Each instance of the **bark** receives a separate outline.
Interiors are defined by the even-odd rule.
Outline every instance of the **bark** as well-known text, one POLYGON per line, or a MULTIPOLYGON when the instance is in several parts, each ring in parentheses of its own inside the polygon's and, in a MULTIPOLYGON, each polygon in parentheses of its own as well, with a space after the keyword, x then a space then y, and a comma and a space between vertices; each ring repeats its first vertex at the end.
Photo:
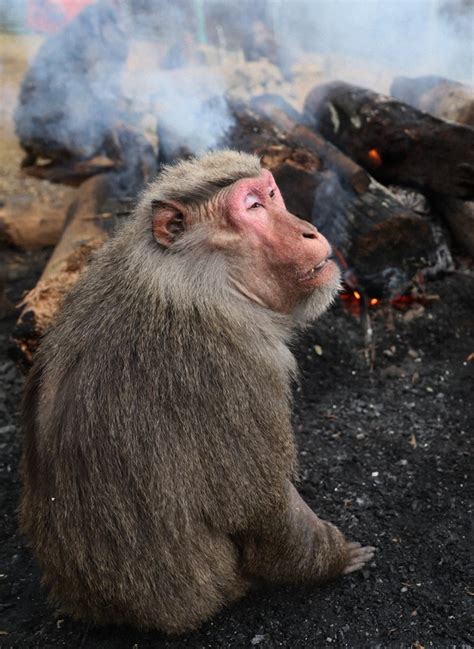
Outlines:
POLYGON ((107 175, 99 175, 84 182, 77 197, 67 211, 67 224, 61 238, 35 287, 27 293, 21 304, 22 310, 13 335, 23 357, 29 364, 42 335, 60 306, 66 294, 76 282, 90 254, 101 246, 107 237, 106 221, 101 215, 101 210, 111 190, 110 179, 107 175))
POLYGON ((8 204, 0 209, 0 243, 27 251, 56 245, 61 236, 66 216, 64 208, 56 208, 44 205, 31 203, 27 207, 19 208, 8 204))
POLYGON ((120 205, 124 204, 137 194, 156 171, 155 155, 152 148, 143 136, 131 130, 124 130, 121 134, 121 146, 127 153, 127 161, 121 171, 100 174, 88 179, 80 186, 76 197, 67 210, 64 229, 61 237, 36 286, 26 295, 21 304, 22 309, 13 334, 21 359, 26 365, 30 364, 40 338, 46 330, 69 290, 75 285, 91 254, 101 246, 118 224, 121 211, 120 205))
POLYGON ((448 225, 452 235, 457 244, 474 258, 474 201, 463 201, 443 196, 438 196, 432 199, 437 210, 448 225))
POLYGON ((235 127, 229 135, 228 145, 262 156, 262 164, 271 170, 290 211, 312 222, 327 236, 340 260, 348 283, 373 295, 390 297, 402 291, 419 269, 430 265, 436 257, 436 247, 428 220, 406 207, 386 188, 372 178, 367 172, 332 145, 297 121, 302 119, 280 99, 264 97, 253 101, 252 106, 234 105, 235 127))
MULTIPOLYGON (((462 124, 474 126, 474 89, 465 85, 439 77, 424 77, 413 79, 398 76, 392 84, 391 95, 435 116, 450 120, 462 124)), ((432 197, 438 211, 448 225, 454 239, 465 251, 474 256, 474 202, 439 195, 432 197)))
POLYGON ((28 160, 25 160, 22 169, 24 173, 35 178, 48 181, 54 183, 60 183, 75 186, 79 185, 88 178, 97 174, 119 168, 120 166, 120 161, 111 159, 106 156, 97 156, 88 160, 72 161, 74 160, 59 162, 55 161, 44 164, 36 164, 28 165, 28 160))
POLYGON ((386 184, 398 184, 464 199, 474 199, 474 128, 455 124, 433 117, 401 102, 359 87, 339 82, 314 87, 305 100, 305 115, 322 134, 370 172, 375 178, 386 184))

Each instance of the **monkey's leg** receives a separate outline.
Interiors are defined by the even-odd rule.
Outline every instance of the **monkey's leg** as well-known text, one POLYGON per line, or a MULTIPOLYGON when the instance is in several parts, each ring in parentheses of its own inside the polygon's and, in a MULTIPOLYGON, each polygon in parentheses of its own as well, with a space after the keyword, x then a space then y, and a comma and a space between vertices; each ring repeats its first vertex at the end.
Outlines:
POLYGON ((286 490, 285 507, 267 520, 262 522, 260 529, 249 538, 245 539, 243 553, 245 570, 254 575, 265 579, 281 581, 323 581, 341 574, 346 574, 361 568, 366 562, 372 559, 374 552, 374 547, 363 547, 358 543, 348 543, 342 533, 332 524, 319 518, 302 499, 293 485, 288 481, 286 490))

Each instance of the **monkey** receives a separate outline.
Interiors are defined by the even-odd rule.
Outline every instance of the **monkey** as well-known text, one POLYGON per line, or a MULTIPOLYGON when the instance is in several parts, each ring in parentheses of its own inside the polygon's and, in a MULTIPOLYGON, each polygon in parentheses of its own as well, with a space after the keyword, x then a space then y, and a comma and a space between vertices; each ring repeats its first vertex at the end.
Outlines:
POLYGON ((23 405, 25 435, 22 459, 21 526, 39 563, 53 603, 72 616, 95 624, 122 623, 177 635, 194 629, 261 583, 316 583, 358 570, 373 557, 375 548, 348 541, 335 526, 317 517, 296 491, 297 455, 291 423, 291 385, 298 368, 289 346, 295 333, 327 309, 339 289, 339 271, 331 256, 330 245, 314 226, 289 213, 272 175, 254 155, 224 149, 165 167, 140 197, 133 216, 99 251, 68 296, 41 343, 26 384, 23 405))

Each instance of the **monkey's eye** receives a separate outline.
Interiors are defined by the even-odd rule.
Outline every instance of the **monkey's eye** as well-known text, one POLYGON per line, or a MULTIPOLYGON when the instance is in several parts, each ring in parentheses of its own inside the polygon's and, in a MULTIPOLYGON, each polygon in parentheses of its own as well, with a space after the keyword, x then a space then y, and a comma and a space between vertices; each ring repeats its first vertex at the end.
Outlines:
POLYGON ((269 193, 269 197, 272 198, 275 196, 275 190, 273 189, 271 189, 269 193))
POLYGON ((261 207, 263 207, 262 203, 259 201, 259 197, 255 194, 251 193, 246 196, 245 201, 245 207, 248 209, 255 209, 261 207))

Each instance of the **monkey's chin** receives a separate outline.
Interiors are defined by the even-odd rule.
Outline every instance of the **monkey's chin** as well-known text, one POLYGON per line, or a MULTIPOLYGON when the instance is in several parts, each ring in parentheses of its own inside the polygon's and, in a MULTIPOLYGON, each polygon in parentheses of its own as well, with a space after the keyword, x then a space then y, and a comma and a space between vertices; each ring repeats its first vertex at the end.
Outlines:
POLYGON ((327 310, 334 300, 341 288, 341 274, 339 269, 334 262, 330 261, 322 270, 317 283, 315 282, 312 292, 300 302, 294 310, 293 315, 297 323, 303 326, 315 320, 327 310))

